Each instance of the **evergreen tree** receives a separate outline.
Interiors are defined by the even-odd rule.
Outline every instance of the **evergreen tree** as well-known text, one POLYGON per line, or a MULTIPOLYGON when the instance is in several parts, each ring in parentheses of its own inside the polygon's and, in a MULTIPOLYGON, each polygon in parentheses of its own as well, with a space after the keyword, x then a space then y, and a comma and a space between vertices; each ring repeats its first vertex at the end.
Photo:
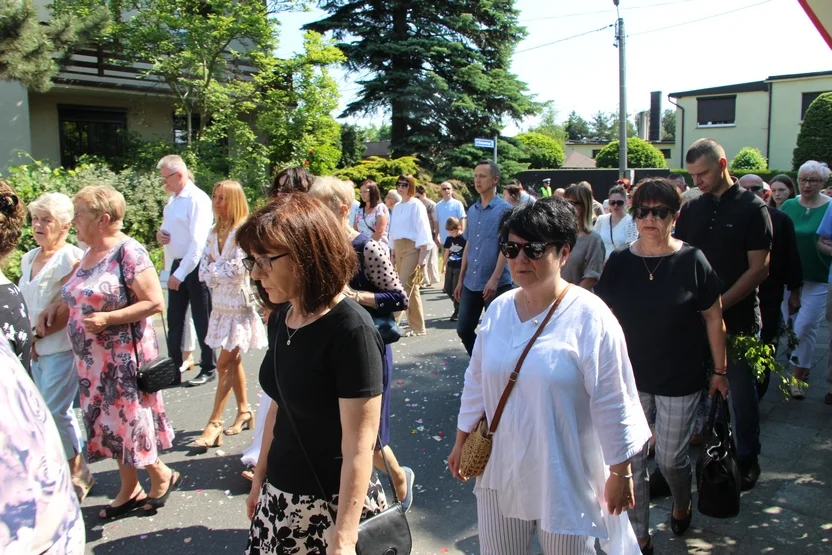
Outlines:
POLYGON ((674 140, 676 135, 676 117, 675 110, 671 109, 666 109, 663 114, 661 120, 662 136, 662 140, 674 140))
POLYGON ((573 141, 578 141, 590 137, 590 128, 589 123, 585 120, 576 112, 571 111, 564 125, 564 127, 568 140, 573 141))
POLYGON ((453 2, 438 0, 322 0, 319 6, 330 15, 306 27, 319 32, 333 32, 346 57, 348 70, 367 72, 368 77, 359 81, 361 89, 357 99, 348 105, 343 115, 370 114, 383 110, 391 116, 391 148, 393 156, 417 154, 434 158, 434 164, 444 151, 472 142, 478 136, 492 137, 500 133, 504 116, 518 120, 538 112, 541 107, 526 93, 526 85, 510 72, 511 57, 516 45, 525 37, 525 29, 518 25, 514 0, 461 0, 453 2))
POLYGON ((563 125, 557 123, 557 117, 558 113, 549 101, 541 114, 538 125, 528 130, 533 133, 539 133, 545 135, 554 139, 563 145, 567 138, 567 134, 563 125))
POLYGON ((366 148, 364 144, 366 138, 364 130, 357 125, 349 124, 345 124, 341 126, 341 158, 338 165, 339 168, 344 168, 356 165, 361 161, 364 152, 366 148))
POLYGON ((816 160, 832 165, 832 93, 824 93, 817 97, 810 105, 806 111, 797 139, 797 145, 793 152, 793 168, 796 172, 805 161, 816 160))

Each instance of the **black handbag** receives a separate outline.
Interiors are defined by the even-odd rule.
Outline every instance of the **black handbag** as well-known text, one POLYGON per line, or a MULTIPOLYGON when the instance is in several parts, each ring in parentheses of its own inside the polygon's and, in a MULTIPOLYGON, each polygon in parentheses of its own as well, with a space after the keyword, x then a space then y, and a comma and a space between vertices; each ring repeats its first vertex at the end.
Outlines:
POLYGON ((373 308, 368 307, 364 307, 369 313, 372 318, 376 328, 385 344, 391 344, 397 342, 403 335, 401 330, 395 320, 392 313, 385 314, 381 314, 373 308))
MULTIPOLYGON (((179 374, 179 370, 172 359, 166 356, 159 356, 153 360, 140 365, 135 334, 134 323, 128 323, 137 364, 137 379, 138 389, 145 393, 154 393, 172 384, 179 374)), ((124 279, 122 264, 124 253, 124 245, 122 244, 118 258, 120 274, 120 281, 129 302, 129 290, 124 279)), ((162 317, 163 330, 167 336, 164 320, 162 317)))
MULTIPOLYGON (((382 448, 382 454, 394 503, 380 513, 364 520, 359 523, 356 551, 357 555, 410 555, 412 548, 412 535, 402 505, 396 494, 395 487, 390 476, 390 470, 388 461, 382 448)), ((276 386, 280 400, 280 411, 285 414, 293 431, 315 479, 316 484, 325 503, 333 524, 337 521, 337 516, 328 501, 329 497, 326 492, 301 439, 298 429, 280 388, 277 370, 277 336, 279 332, 279 319, 274 344, 274 370, 276 386)), ((283 312, 284 319, 288 312, 283 312)))
POLYGON ((739 514, 740 508, 741 481, 736 450, 731 429, 729 409, 728 404, 719 391, 714 396, 705 433, 705 443, 696 463, 696 471, 698 494, 698 511, 704 515, 714 518, 733 518, 739 514), (724 421, 716 421, 716 413, 718 405, 724 421))

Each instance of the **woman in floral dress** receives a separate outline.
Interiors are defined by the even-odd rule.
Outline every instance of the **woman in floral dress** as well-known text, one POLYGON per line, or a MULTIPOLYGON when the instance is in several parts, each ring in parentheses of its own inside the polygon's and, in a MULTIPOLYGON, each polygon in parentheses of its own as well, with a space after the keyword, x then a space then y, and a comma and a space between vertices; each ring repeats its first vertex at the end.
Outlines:
POLYGON ((243 189, 237 181, 221 181, 215 185, 212 196, 215 223, 202 256, 199 271, 200 278, 212 291, 212 309, 205 344, 222 350, 216 364, 219 376, 213 410, 208 423, 201 436, 191 444, 195 447, 209 447, 222 445, 223 413, 232 389, 237 402, 237 416, 233 425, 225 430, 225 435, 237 435, 244 429, 255 429, 255 420, 247 399, 245 375, 242 364, 242 354, 251 349, 261 349, 267 345, 265 329, 249 296, 249 274, 243 264, 244 253, 237 243, 236 234, 238 228, 248 216, 249 210, 243 189))
POLYGON ((142 505, 150 514, 165 504, 170 493, 179 485, 181 475, 160 461, 159 450, 171 448, 174 433, 165 413, 161 392, 149 394, 138 391, 137 368, 157 357, 160 352, 151 317, 162 310, 164 303, 158 277, 147 252, 141 244, 120 232, 127 205, 122 195, 108 186, 83 187, 74 197, 75 213, 74 222, 78 238, 89 247, 75 272, 62 289, 62 297, 69 310, 67 330, 76 360, 80 381, 80 397, 84 423, 88 434, 87 450, 90 462, 108 458, 117 459, 122 486, 112 503, 100 512, 101 519, 124 514, 142 505), (138 479, 137 468, 146 468, 151 478, 151 490, 146 495, 138 479), (134 355, 134 336, 139 360, 134 355))

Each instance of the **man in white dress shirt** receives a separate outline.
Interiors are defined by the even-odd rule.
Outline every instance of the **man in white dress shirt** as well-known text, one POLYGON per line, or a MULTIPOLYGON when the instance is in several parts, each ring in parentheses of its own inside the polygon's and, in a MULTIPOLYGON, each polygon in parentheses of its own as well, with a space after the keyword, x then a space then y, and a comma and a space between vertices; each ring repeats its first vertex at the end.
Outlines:
POLYGON ((172 195, 164 209, 163 222, 156 239, 164 246, 166 257, 173 259, 167 284, 168 292, 168 304, 167 315, 169 330, 167 345, 169 354, 178 368, 183 365, 182 344, 186 314, 189 304, 201 352, 200 374, 187 383, 191 386, 202 385, 216 378, 216 356, 213 350, 205 344, 210 314, 212 309, 211 293, 206 284, 199 280, 198 268, 200 259, 213 223, 212 199, 190 180, 186 163, 177 155, 169 155, 161 159, 157 165, 167 192, 172 195))

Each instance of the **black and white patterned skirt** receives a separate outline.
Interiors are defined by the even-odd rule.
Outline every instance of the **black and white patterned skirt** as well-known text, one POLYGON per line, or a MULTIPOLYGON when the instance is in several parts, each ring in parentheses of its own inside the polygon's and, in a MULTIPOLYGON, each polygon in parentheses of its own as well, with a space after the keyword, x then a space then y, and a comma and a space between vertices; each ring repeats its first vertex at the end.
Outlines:
MULTIPOLYGON (((286 493, 274 487, 265 481, 262 487, 251 526, 246 551, 247 555, 325 555, 334 527, 334 523, 323 499, 317 496, 286 493)), ((386 498, 377 474, 374 472, 365 498, 362 516, 363 520, 381 512, 387 508, 386 498)), ((329 503, 337 514, 338 495, 334 495, 329 503)))

